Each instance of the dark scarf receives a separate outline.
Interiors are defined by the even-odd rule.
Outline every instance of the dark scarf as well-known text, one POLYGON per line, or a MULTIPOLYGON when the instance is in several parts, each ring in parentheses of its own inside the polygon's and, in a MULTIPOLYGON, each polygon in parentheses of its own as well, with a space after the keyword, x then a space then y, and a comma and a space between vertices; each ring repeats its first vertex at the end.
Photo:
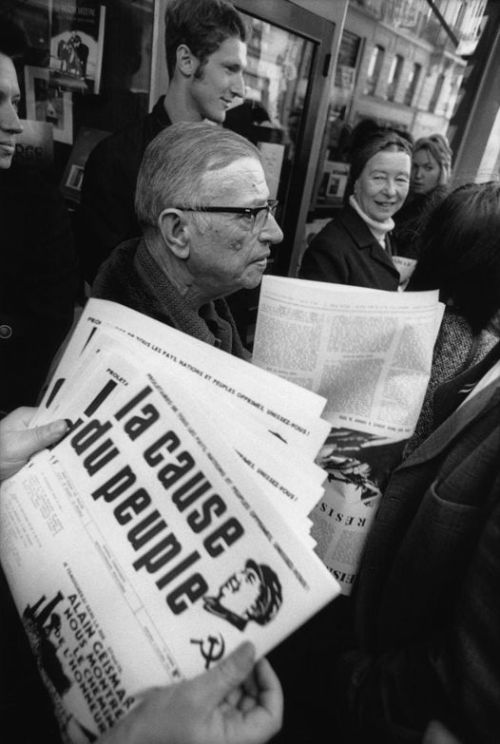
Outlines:
POLYGON ((92 288, 91 296, 109 300, 125 305, 198 339, 243 359, 250 360, 250 353, 243 346, 227 303, 224 299, 218 299, 203 306, 198 313, 192 309, 169 280, 151 255, 142 239, 135 238, 119 245, 100 269, 92 288))

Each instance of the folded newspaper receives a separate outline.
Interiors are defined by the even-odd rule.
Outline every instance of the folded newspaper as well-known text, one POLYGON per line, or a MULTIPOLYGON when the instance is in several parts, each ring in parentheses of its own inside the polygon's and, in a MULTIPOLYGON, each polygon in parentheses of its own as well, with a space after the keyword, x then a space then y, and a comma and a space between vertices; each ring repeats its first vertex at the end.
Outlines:
POLYGON ((69 433, 58 445, 35 456, 22 470, 2 484, 0 498, 0 559, 58 716, 64 740, 73 744, 92 741, 127 713, 142 689, 186 679, 213 666, 245 638, 253 641, 261 657, 340 593, 340 586, 315 552, 308 513, 322 497, 325 473, 314 461, 331 426, 321 418, 326 399, 117 304, 93 299, 88 302, 46 390, 35 423, 66 417, 73 421, 69 433))
POLYGON ((341 584, 343 593, 349 594, 355 579, 364 542, 388 478, 400 459, 404 445, 415 429, 430 375, 433 351, 444 308, 438 299, 438 292, 393 292, 267 275, 263 279, 260 296, 252 361, 263 368, 325 397, 327 404, 323 416, 330 422, 331 430, 317 460, 328 476, 324 495, 311 511, 317 553, 341 584))

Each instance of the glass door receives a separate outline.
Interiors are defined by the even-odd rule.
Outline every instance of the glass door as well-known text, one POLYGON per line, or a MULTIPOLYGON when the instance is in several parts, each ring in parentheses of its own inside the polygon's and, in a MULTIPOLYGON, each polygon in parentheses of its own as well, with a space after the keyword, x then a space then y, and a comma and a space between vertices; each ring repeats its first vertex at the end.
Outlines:
MULTIPOLYGON (((271 196, 281 202, 276 216, 285 236, 281 245, 274 247, 267 271, 274 274, 287 275, 290 263, 312 144, 316 111, 325 86, 329 68, 331 49, 335 27, 333 23, 285 0, 236 0, 235 4, 247 21, 250 31, 248 45, 248 66, 245 75, 247 96, 241 105, 228 112, 225 125, 243 134, 254 142, 261 151, 271 196)), ((229 300, 240 329, 247 343, 251 344, 252 332, 258 300, 258 290, 239 293, 229 300)))

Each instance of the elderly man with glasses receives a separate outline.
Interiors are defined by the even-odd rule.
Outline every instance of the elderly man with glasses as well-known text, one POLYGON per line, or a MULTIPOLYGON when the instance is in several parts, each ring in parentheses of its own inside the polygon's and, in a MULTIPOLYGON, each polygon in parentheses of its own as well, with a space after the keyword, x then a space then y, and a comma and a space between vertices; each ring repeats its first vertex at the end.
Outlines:
POLYGON ((259 285, 270 255, 271 245, 281 242, 283 234, 274 217, 277 202, 270 198, 259 151, 252 143, 234 132, 206 123, 177 123, 164 130, 147 147, 140 167, 134 204, 143 235, 120 244, 102 266, 92 287, 91 295, 121 303, 241 358, 249 358, 249 353, 241 341, 225 297, 241 289, 253 289, 259 285))

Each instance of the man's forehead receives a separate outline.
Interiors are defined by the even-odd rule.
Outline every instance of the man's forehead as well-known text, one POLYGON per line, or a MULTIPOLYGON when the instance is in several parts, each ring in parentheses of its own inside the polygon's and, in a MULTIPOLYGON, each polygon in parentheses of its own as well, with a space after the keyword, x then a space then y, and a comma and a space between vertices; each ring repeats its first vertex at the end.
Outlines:
POLYGON ((208 58, 216 58, 218 62, 233 65, 237 65, 242 69, 246 67, 247 61, 247 45, 240 38, 235 36, 236 37, 227 37, 214 52, 208 58))
POLYGON ((234 202, 236 196, 244 195, 249 198, 267 198, 268 189, 262 164, 257 158, 242 157, 219 169, 207 171, 202 178, 202 190, 204 195, 208 196, 213 200, 222 195, 228 194, 234 202))

